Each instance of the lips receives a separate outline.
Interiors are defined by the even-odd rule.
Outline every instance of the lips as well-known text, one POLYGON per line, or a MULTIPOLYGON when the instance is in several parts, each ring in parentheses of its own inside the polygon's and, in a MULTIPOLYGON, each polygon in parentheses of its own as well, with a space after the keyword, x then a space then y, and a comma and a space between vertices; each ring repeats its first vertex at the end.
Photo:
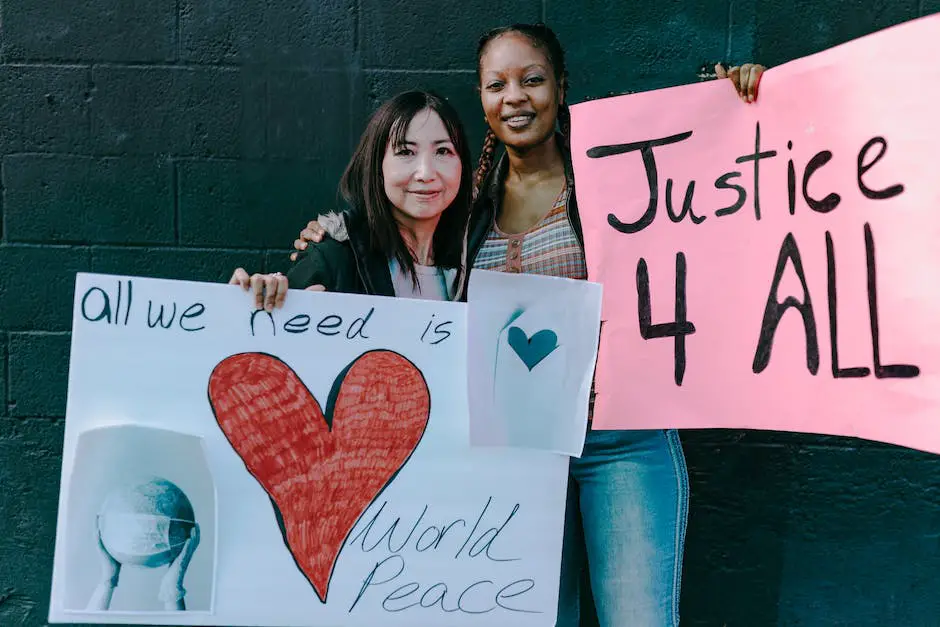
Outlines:
POLYGON ((529 125, 535 117, 535 113, 517 113, 502 117, 503 122, 512 129, 520 129, 529 125))
POLYGON ((442 190, 410 190, 409 193, 411 194, 419 201, 425 202, 433 200, 437 198, 442 194, 442 190))

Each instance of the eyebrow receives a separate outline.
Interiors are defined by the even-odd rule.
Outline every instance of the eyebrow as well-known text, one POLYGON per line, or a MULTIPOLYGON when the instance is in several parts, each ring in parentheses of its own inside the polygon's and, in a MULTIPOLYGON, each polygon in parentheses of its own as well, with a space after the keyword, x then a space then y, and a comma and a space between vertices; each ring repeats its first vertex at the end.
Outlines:
MULTIPOLYGON (((454 142, 449 138, 447 139, 440 139, 436 140, 432 143, 436 145, 443 144, 451 144, 454 142)), ((398 141, 398 145, 416 145, 416 142, 411 141, 407 140, 403 140, 399 142, 398 141)))
MULTIPOLYGON (((533 69, 538 69, 544 71, 546 70, 546 66, 540 63, 533 63, 522 68, 523 73, 533 69)), ((500 74, 504 72, 504 70, 500 71, 494 70, 490 70, 485 74, 500 74)))

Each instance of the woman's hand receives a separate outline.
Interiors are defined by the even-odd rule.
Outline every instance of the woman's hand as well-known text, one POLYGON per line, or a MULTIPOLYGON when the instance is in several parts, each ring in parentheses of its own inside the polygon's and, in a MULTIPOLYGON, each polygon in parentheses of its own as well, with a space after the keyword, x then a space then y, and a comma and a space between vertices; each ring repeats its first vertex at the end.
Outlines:
POLYGON ((117 586, 122 565, 113 558, 104 546, 99 532, 97 546, 101 571, 101 582, 106 584, 113 588, 117 586))
POLYGON ((763 66, 758 64, 747 63, 740 66, 734 66, 726 70, 722 64, 717 64, 715 68, 718 79, 730 78, 739 96, 744 102, 749 103, 755 102, 757 98, 758 86, 762 73, 767 69, 763 66))
POLYGON ((199 542, 199 527, 197 523, 192 529, 179 555, 170 565, 161 582, 158 597, 163 603, 166 610, 186 610, 184 599, 186 592, 183 584, 187 569, 199 542))
POLYGON ((99 582, 88 601, 86 611, 105 611, 109 609, 114 591, 118 583, 122 565, 114 559, 104 546, 100 533, 96 528, 98 556, 101 572, 99 582))
POLYGON ((245 290, 253 293, 255 309, 263 309, 270 313, 273 309, 282 307, 286 298, 288 287, 288 281, 286 276, 279 272, 264 274, 257 273, 249 276, 243 268, 236 268, 228 284, 239 285, 245 290))
MULTIPOLYGON (((307 242, 320 243, 327 231, 321 226, 317 220, 312 220, 307 224, 306 228, 301 231, 299 238, 294 241, 294 248, 298 251, 304 251, 307 247, 307 242)), ((299 252, 293 252, 290 257, 292 261, 296 261, 299 252)))

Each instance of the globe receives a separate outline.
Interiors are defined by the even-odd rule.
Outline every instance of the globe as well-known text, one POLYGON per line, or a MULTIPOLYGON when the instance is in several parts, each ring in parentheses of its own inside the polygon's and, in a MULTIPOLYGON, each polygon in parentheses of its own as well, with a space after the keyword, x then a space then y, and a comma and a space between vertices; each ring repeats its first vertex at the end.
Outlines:
POLYGON ((182 490, 172 482, 159 477, 154 477, 142 482, 130 483, 115 488, 106 496, 98 515, 98 530, 104 548, 119 563, 155 568, 169 564, 179 555, 195 524, 195 519, 192 505, 182 490))

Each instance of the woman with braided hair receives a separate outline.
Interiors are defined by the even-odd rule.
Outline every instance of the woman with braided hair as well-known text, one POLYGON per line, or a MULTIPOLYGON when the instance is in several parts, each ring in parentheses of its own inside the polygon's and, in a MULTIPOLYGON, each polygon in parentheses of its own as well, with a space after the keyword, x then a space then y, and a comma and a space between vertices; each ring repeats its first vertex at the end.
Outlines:
MULTIPOLYGON (((475 177, 474 205, 469 228, 469 259, 471 268, 587 279, 587 272, 568 143, 570 120, 566 98, 568 83, 564 52, 555 34, 544 24, 517 24, 492 30, 482 35, 477 50, 477 74, 482 106, 489 127, 475 177), (505 147, 497 160, 498 145, 505 147)), ((688 474, 678 434, 675 430, 592 430, 589 424, 582 456, 571 459, 557 624, 562 627, 596 624, 602 627, 671 627, 679 624, 680 583, 689 497, 688 474), (597 622, 579 603, 580 599, 592 599, 597 622), (582 583, 590 586, 590 594, 581 594, 582 583)), ((730 77, 743 101, 753 103, 763 66, 749 64, 726 71, 718 66, 718 77, 730 77)), ((294 244, 299 251, 322 238, 323 229, 312 221, 294 244)))
MULTIPOLYGON (((587 271, 568 143, 570 119, 566 102, 568 79, 563 50, 553 31, 538 24, 502 27, 485 33, 478 44, 477 67, 482 106, 489 126, 476 175, 476 199, 471 219, 469 245, 472 268, 587 279, 587 271), (497 161, 497 144, 506 146, 497 161)), ((595 431, 589 425, 581 458, 571 458, 557 625, 574 627, 586 623, 590 608, 580 608, 580 601, 592 598, 598 624, 602 627, 650 626, 659 627, 678 625, 679 587, 689 493, 684 455, 676 431, 595 431), (588 584, 591 594, 580 594, 579 585, 588 584)))

